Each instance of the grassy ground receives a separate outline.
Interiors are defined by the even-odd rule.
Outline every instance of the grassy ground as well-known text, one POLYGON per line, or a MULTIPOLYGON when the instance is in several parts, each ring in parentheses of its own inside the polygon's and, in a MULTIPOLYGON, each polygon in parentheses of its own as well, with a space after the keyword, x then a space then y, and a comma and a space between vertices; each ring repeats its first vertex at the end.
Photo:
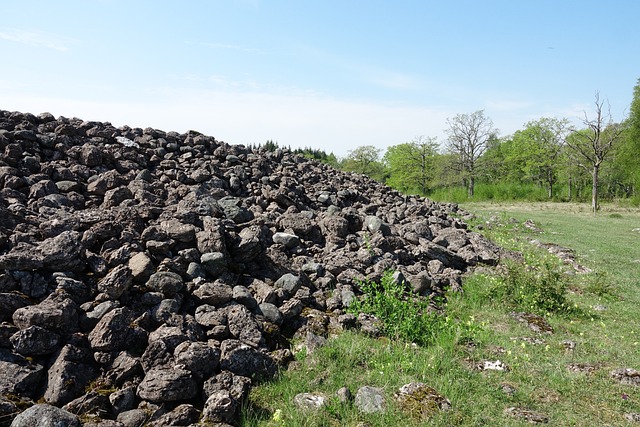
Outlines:
POLYGON ((247 426, 482 426, 525 426, 529 422, 505 414, 505 408, 515 407, 532 410, 548 417, 549 426, 630 426, 623 414, 640 412, 640 387, 619 384, 609 376, 612 370, 625 367, 640 369, 640 241, 640 211, 606 208, 595 218, 586 206, 563 204, 471 204, 464 207, 477 214, 488 235, 503 246, 523 251, 528 268, 515 264, 507 275, 475 274, 465 280, 464 293, 448 294, 447 322, 435 343, 422 347, 397 339, 371 339, 356 333, 345 333, 331 339, 328 344, 310 355, 298 353, 297 362, 275 380, 253 389, 241 423, 247 426), (416 381, 426 383, 451 400, 452 409, 425 417, 401 410, 394 402, 393 395, 401 385, 416 381), (362 414, 351 403, 341 404, 334 393, 345 385, 354 393, 365 384, 383 389, 387 399, 387 411, 383 414, 362 414), (578 262, 595 270, 587 275, 554 275, 558 270, 556 259, 541 249, 537 249, 528 243, 532 239, 574 248, 578 262), (530 311, 540 313, 554 329, 554 334, 538 334, 512 318, 511 311, 530 311), (322 393, 330 403, 320 411, 306 412, 294 407, 293 396, 302 392, 322 393), (509 371, 476 370, 473 366, 485 360, 499 360, 508 365, 509 371), (530 218, 545 231, 540 234, 529 231, 520 224, 530 218), (571 372, 571 363, 594 367, 590 372, 571 372), (495 224, 488 231, 485 221, 492 217, 495 224))

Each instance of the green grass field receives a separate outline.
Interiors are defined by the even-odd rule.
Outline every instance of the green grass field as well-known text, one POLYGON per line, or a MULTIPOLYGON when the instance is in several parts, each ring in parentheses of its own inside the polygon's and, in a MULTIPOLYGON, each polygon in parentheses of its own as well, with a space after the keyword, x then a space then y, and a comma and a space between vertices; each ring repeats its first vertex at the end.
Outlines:
POLYGON ((513 264, 502 276, 496 273, 474 274, 465 280, 463 293, 448 294, 447 322, 438 338, 428 346, 419 347, 399 339, 374 339, 350 332, 332 338, 327 345, 311 355, 299 353, 295 367, 281 373, 277 379, 254 388, 243 414, 242 424, 248 426, 508 426, 531 425, 526 420, 507 415, 504 409, 514 407, 535 411, 547 417, 549 426, 631 426, 624 414, 640 413, 640 386, 624 385, 611 378, 610 372, 618 368, 640 368, 640 211, 606 207, 594 218, 587 205, 567 204, 485 204, 465 204, 465 209, 477 214, 476 226, 482 224, 485 233, 502 246, 524 252, 526 265, 513 264), (402 410, 394 402, 393 395, 400 386, 410 382, 424 382, 448 398, 452 405, 452 410, 435 413, 427 418, 402 410), (363 385, 383 388, 387 401, 385 414, 362 414, 351 404, 340 403, 335 394, 340 387, 347 386, 354 393, 363 385), (557 258, 529 243, 533 239, 572 248, 579 263, 594 270, 588 274, 564 274, 557 258), (540 313, 554 329, 554 334, 537 334, 510 316, 511 311, 528 311, 540 313), (308 413, 293 406, 293 396, 303 392, 321 393, 328 398, 328 405, 318 411, 308 413), (473 366, 485 360, 500 361, 509 366, 509 371, 476 370, 473 366), (534 233, 520 225, 527 219, 533 220, 544 233, 534 233), (588 372, 573 372, 569 366, 588 368, 588 372), (486 223, 490 217, 494 223, 490 230, 486 223))

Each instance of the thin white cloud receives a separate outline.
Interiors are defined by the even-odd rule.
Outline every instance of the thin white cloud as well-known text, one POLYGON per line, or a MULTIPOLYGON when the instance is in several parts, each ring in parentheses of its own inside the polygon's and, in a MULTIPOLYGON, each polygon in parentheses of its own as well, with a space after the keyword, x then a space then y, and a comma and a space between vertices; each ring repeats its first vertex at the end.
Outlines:
POLYGON ((416 77, 408 74, 392 71, 380 71, 369 77, 369 81, 375 85, 389 89, 402 90, 419 90, 423 88, 424 84, 416 77))
POLYGON ((191 42, 187 41, 185 44, 192 45, 196 45, 213 49, 230 50, 234 50, 248 53, 265 54, 268 53, 261 49, 239 45, 226 43, 214 42, 191 42))
POLYGON ((508 99, 494 99, 486 102, 486 108, 495 111, 508 111, 523 110, 531 108, 534 105, 528 101, 508 99))
POLYGON ((78 41, 74 39, 56 34, 51 33, 38 30, 28 30, 13 28, 5 28, 0 30, 0 39, 36 47, 42 47, 63 52, 70 50, 70 46, 77 43, 78 41))

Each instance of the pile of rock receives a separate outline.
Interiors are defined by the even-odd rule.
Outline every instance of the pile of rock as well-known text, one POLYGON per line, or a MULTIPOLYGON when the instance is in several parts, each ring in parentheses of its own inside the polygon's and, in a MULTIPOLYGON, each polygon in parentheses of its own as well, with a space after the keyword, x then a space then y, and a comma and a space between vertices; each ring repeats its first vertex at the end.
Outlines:
POLYGON ((450 286, 459 287, 461 274, 478 263, 496 264, 500 250, 476 233, 469 232, 457 207, 399 193, 361 175, 347 174, 282 150, 272 152, 226 144, 194 131, 182 134, 59 117, 0 111, 0 424, 8 424, 15 414, 39 400, 47 403, 37 411, 56 406, 79 415, 85 425, 135 425, 138 420, 186 425, 200 420, 231 423, 252 382, 272 375, 291 358, 290 339, 311 333, 324 337, 331 331, 358 325, 356 319, 344 309, 358 293, 358 279, 378 279, 387 269, 399 272, 419 295, 433 295, 450 286))

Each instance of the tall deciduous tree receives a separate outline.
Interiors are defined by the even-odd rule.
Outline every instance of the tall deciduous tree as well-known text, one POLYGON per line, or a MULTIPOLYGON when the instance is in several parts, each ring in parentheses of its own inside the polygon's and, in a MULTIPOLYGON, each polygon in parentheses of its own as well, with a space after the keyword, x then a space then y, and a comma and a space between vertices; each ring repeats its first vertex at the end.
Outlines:
POLYGON ((592 180, 592 210, 595 216, 598 209, 598 194, 600 169, 603 163, 611 154, 616 145, 621 141, 625 128, 623 124, 614 122, 608 105, 606 110, 603 109, 605 101, 600 99, 599 93, 595 94, 595 117, 590 118, 586 113, 583 122, 586 128, 578 131, 574 131, 566 141, 568 146, 574 151, 583 162, 581 166, 590 169, 592 180))
POLYGON ((525 175, 532 181, 546 184, 549 199, 553 199, 553 186, 556 182, 558 177, 558 171, 561 166, 559 161, 566 138, 570 131, 568 119, 546 118, 541 119, 527 123, 524 129, 516 132, 513 137, 514 145, 517 149, 512 153, 521 158, 525 175))
POLYGON ((380 154, 381 150, 371 145, 364 145, 349 151, 344 163, 343 168, 346 171, 364 174, 379 181, 384 181, 384 166, 380 160, 380 154))
POLYGON ((493 126, 492 120, 484 114, 484 110, 480 110, 473 113, 467 114, 459 114, 452 118, 446 120, 449 127, 446 131, 448 135, 448 141, 447 146, 449 151, 457 157, 458 166, 467 186, 469 196, 473 198, 476 179, 479 173, 478 168, 478 160, 487 149, 489 141, 496 136, 497 131, 493 126))
POLYGON ((616 163, 615 167, 626 181, 626 185, 631 187, 627 193, 632 193, 636 191, 640 188, 640 80, 639 78, 634 88, 632 102, 630 106, 629 115, 627 119, 627 131, 623 142, 616 158, 616 163))
POLYGON ((413 141, 392 146, 388 148, 382 160, 388 168, 389 176, 386 183, 390 186, 404 192, 412 192, 416 191, 425 196, 430 187, 434 177, 434 163, 438 148, 437 138, 418 136, 413 141))

